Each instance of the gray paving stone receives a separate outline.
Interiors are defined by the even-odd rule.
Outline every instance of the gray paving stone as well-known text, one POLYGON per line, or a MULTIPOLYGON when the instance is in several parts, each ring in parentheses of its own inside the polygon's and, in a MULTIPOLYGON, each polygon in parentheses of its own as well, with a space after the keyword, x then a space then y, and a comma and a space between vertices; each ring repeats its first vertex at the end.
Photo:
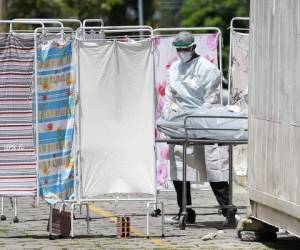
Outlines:
MULTIPOLYGON (((86 228, 86 223, 84 219, 75 220, 75 239, 58 239, 50 241, 47 234, 46 229, 49 210, 46 204, 42 203, 38 208, 33 208, 30 204, 33 199, 23 198, 18 198, 19 223, 12 223, 13 215, 13 211, 7 198, 5 201, 5 213, 7 217, 7 221, 0 221, 0 248, 3 249, 272 249, 276 248, 285 249, 300 249, 300 239, 287 235, 281 235, 276 242, 245 242, 241 241, 237 238, 235 229, 222 229, 223 218, 217 214, 217 208, 201 209, 196 209, 197 214, 196 224, 192 226, 188 226, 184 231, 179 229, 176 225, 165 224, 165 238, 161 238, 160 224, 161 218, 150 218, 151 232, 150 240, 143 236, 146 232, 145 203, 140 202, 130 203, 118 203, 116 207, 114 203, 110 202, 102 203, 97 203, 96 207, 101 208, 115 215, 129 214, 131 217, 132 224, 138 235, 134 235, 128 239, 119 239, 115 237, 116 231, 116 227, 111 218, 106 218, 98 212, 91 209, 91 235, 87 235, 86 228), (217 232, 221 229, 223 230, 223 234, 218 234, 215 239, 208 241, 202 241, 201 237, 212 232, 217 232)), ((213 206, 217 204, 211 191, 198 191, 192 190, 193 204, 205 206, 213 206)), ((162 193, 159 198, 165 202, 166 213, 171 216, 177 212, 175 192, 167 193, 162 193)), ((238 188, 234 196, 234 203, 237 205, 248 205, 248 200, 247 193, 242 189, 238 188)), ((76 211, 76 218, 84 218, 86 209, 82 208, 82 214, 79 214, 79 207, 76 211)), ((243 217, 247 213, 245 209, 239 211, 243 217)))

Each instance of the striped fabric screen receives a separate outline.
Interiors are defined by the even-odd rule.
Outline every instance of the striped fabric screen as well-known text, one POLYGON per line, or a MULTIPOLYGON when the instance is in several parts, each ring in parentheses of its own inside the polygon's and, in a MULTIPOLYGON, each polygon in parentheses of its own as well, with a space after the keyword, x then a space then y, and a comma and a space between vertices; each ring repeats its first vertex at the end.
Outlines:
POLYGON ((32 122, 32 83, 34 52, 34 42, 33 37, 10 34, 0 38, 0 196, 19 196, 36 195, 36 161, 32 122))
POLYGON ((49 202, 54 203, 59 200, 71 199, 74 192, 74 167, 73 148, 74 118, 74 85, 75 81, 74 74, 74 67, 72 63, 72 41, 52 40, 44 40, 39 43, 37 54, 38 93, 39 141, 39 169, 40 195, 49 202))

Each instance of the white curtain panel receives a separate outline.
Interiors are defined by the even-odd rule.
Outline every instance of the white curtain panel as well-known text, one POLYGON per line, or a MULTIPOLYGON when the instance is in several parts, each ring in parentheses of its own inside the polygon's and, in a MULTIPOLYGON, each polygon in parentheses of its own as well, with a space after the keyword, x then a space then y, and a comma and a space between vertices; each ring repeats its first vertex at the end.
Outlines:
POLYGON ((81 141, 81 168, 82 198, 94 198, 100 195, 114 193, 138 193, 155 194, 155 156, 154 147, 155 143, 154 134, 154 94, 153 63, 152 42, 148 40, 133 42, 100 41, 96 42, 79 42, 80 82, 80 100, 81 110, 80 115, 81 123, 80 127, 81 141))

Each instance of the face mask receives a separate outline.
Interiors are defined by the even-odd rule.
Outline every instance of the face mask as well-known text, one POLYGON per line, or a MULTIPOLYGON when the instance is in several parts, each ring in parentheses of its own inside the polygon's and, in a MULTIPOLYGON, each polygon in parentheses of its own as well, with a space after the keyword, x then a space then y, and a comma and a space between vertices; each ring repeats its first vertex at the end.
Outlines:
POLYGON ((191 58, 193 53, 194 52, 186 51, 181 51, 177 53, 180 60, 184 63, 188 62, 191 58))

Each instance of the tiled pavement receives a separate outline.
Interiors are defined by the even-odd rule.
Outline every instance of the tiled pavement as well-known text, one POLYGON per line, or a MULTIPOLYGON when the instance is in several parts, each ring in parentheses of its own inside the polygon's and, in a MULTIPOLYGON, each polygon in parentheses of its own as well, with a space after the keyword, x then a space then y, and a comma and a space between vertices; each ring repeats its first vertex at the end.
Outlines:
MULTIPOLYGON (((300 239, 285 234, 281 234, 276 242, 245 242, 241 241, 237 238, 235 229, 222 229, 223 218, 217 214, 217 208, 196 209, 198 215, 195 225, 187 227, 184 231, 173 225, 165 224, 165 237, 161 238, 160 224, 161 218, 159 217, 150 219, 151 231, 152 236, 148 239, 145 237, 146 229, 145 209, 146 205, 142 202, 120 202, 116 204, 113 202, 97 203, 91 205, 91 214, 92 218, 90 236, 86 232, 86 221, 83 219, 85 212, 79 213, 79 209, 76 210, 76 218, 82 218, 75 220, 75 231, 76 237, 73 239, 61 239, 49 240, 46 230, 47 222, 49 211, 47 206, 43 204, 36 208, 31 207, 32 198, 18 198, 19 223, 12 223, 13 213, 9 200, 5 198, 5 205, 7 220, 0 222, 0 248, 3 249, 143 249, 147 248, 166 249, 272 249, 300 249, 300 239), (120 239, 116 238, 116 234, 115 215, 125 215, 131 215, 132 225, 132 237, 125 239, 120 239), (204 241, 200 238, 209 233, 217 233, 217 237, 212 240, 204 241)), ((217 204, 211 191, 205 191, 193 190, 193 203, 198 205, 207 206, 213 206, 217 204)), ((165 204, 167 216, 177 213, 174 191, 160 194, 160 198, 165 204)), ((235 204, 244 206, 248 204, 248 200, 246 190, 237 187, 234 195, 235 204)), ((245 215, 246 210, 241 208, 240 215, 245 215)))

